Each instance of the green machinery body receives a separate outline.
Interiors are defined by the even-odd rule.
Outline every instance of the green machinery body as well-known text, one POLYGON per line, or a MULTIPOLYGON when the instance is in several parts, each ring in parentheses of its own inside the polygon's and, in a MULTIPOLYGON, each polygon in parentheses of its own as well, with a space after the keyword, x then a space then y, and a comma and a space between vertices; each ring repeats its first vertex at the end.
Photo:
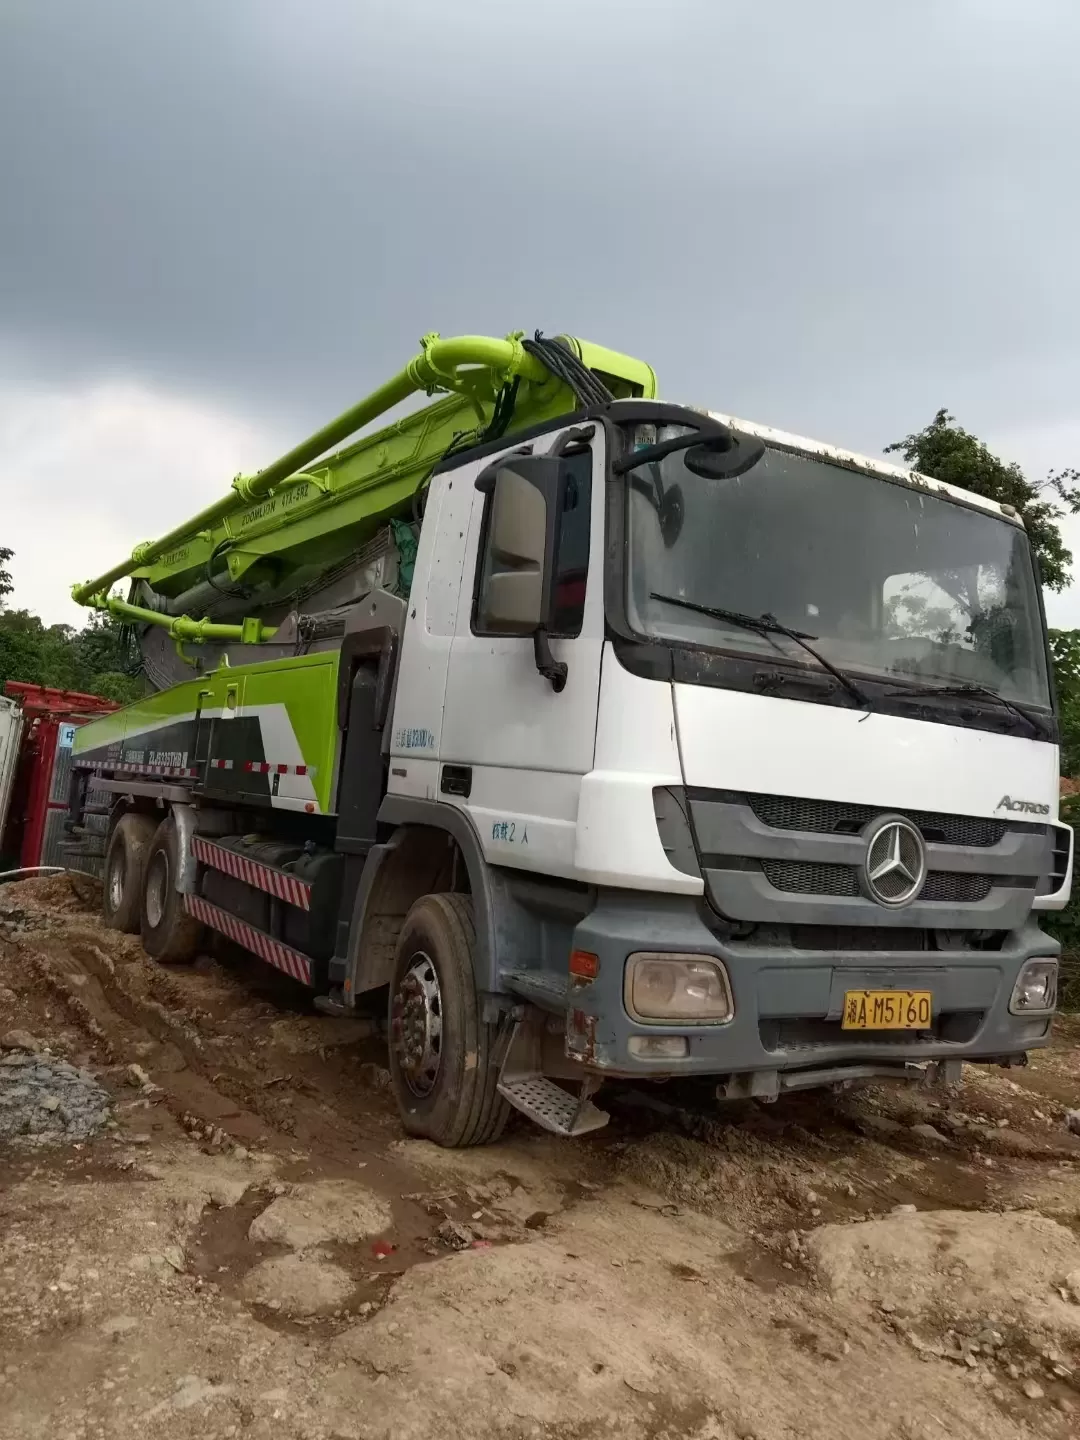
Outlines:
MULTIPOLYGON (((421 351, 397 376, 253 477, 237 476, 228 495, 103 574, 72 589, 76 601, 111 614, 131 627, 143 645, 171 643, 188 679, 154 686, 146 698, 76 731, 75 760, 80 766, 202 781, 206 789, 226 797, 324 814, 332 809, 337 730, 337 649, 308 653, 295 641, 297 613, 326 580, 359 564, 379 535, 393 534, 399 565, 398 588, 407 590, 415 544, 417 503, 435 466, 449 453, 514 433, 581 408, 575 392, 517 333, 504 339, 424 337, 421 351), (338 449, 341 443, 418 391, 442 398, 338 449), (125 577, 131 582, 126 599, 112 590, 125 577)), ((617 396, 656 397, 655 372, 642 362, 584 341, 561 337, 557 344, 617 396)))

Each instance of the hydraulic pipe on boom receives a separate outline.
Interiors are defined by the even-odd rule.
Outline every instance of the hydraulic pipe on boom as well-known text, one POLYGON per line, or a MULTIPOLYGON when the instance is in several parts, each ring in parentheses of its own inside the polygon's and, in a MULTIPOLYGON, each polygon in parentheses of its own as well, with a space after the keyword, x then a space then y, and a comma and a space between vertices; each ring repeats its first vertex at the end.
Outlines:
POLYGON ((363 426, 421 390, 458 392, 468 397, 475 372, 495 372, 505 379, 519 378, 542 382, 552 377, 544 365, 526 352, 517 335, 502 340, 474 335, 444 339, 429 335, 422 342, 422 349, 396 376, 252 477, 238 476, 233 482, 232 492, 158 539, 136 546, 130 557, 94 579, 72 587, 74 600, 133 622, 161 626, 176 640, 212 639, 256 643, 270 639, 275 632, 254 619, 238 624, 215 624, 184 615, 172 616, 124 601, 107 593, 111 586, 197 532, 211 528, 242 507, 269 495, 276 487, 363 426))

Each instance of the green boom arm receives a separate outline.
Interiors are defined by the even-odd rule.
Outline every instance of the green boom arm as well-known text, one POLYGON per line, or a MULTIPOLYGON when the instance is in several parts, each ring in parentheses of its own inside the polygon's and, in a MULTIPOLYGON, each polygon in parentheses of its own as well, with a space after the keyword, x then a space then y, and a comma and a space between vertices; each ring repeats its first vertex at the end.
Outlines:
MULTIPOLYGON (((94 579, 72 587, 74 600, 135 623, 163 626, 178 640, 217 640, 255 643, 272 638, 274 631, 254 618, 238 624, 219 624, 132 604, 108 593, 117 580, 140 573, 167 592, 171 576, 193 566, 195 555, 211 558, 216 548, 243 540, 250 553, 229 555, 229 570, 234 577, 274 546, 265 537, 293 527, 297 542, 376 512, 402 505, 423 482, 431 466, 461 430, 463 418, 482 426, 490 420, 500 387, 516 379, 520 388, 511 430, 573 407, 571 392, 522 346, 520 334, 505 338, 425 336, 420 353, 388 382, 254 476, 237 476, 229 494, 157 540, 137 546, 130 557, 94 579), (297 474, 333 447, 416 392, 449 392, 452 396, 322 462, 322 475, 297 474), (263 502, 282 495, 282 513, 264 514, 276 507, 263 502), (326 513, 325 502, 340 507, 334 521, 326 513), (297 498, 304 502, 287 511, 284 506, 297 498), (320 523, 310 517, 323 504, 320 523)), ((656 395, 655 375, 645 363, 579 340, 567 342, 583 363, 600 372, 624 394, 656 395)))

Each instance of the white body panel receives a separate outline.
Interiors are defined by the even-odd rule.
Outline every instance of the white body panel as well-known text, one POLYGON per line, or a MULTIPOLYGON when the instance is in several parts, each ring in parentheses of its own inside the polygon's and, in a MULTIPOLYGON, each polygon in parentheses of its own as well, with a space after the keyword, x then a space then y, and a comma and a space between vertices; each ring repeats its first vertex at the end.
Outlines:
POLYGON ((683 784, 670 685, 635 677, 624 669, 605 645, 596 739, 595 768, 582 780, 573 868, 577 878, 593 883, 647 889, 670 893, 702 894, 702 881, 672 867, 663 849, 655 817, 652 789, 683 784))
POLYGON ((0 839, 6 823, 23 727, 23 717, 21 707, 13 700, 0 695, 0 839))
POLYGON ((1050 820, 1058 813, 1058 751, 1055 745, 961 727, 837 707, 691 685, 675 685, 675 713, 684 778, 688 785, 978 816, 1001 817, 1000 802, 1005 795, 1049 806, 1050 820))
MULTIPOLYGON (((389 782, 391 793, 438 798, 469 813, 489 862, 565 877, 574 877, 578 807, 582 778, 592 769, 603 642, 602 547, 604 497, 602 436, 595 439, 590 509, 592 554, 580 636, 551 640, 552 654, 568 666, 567 683, 559 694, 536 669, 532 638, 473 634, 472 599, 483 522, 484 496, 474 488, 477 476, 493 457, 460 467, 433 482, 432 501, 438 503, 438 557, 424 553, 424 536, 435 533, 429 501, 414 578, 415 620, 410 609, 395 705, 389 782), (439 768, 445 763, 471 767, 471 792, 467 798, 439 795, 439 768), (437 717, 434 690, 442 697, 437 717)), ((538 445, 541 452, 556 441, 557 431, 538 445)))

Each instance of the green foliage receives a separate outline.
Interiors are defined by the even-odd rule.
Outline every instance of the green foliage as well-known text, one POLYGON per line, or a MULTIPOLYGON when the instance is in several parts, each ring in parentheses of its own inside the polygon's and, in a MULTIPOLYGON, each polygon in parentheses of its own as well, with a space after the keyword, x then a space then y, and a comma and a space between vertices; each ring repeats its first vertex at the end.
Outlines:
POLYGON ((82 631, 65 625, 46 626, 39 617, 26 610, 3 608, 2 597, 11 592, 10 576, 4 566, 13 552, 0 547, 0 694, 9 679, 98 695, 126 704, 143 693, 137 674, 138 666, 131 655, 122 626, 110 617, 95 613, 82 631))
POLYGON ((1030 482, 1016 463, 1005 464, 980 440, 956 424, 954 417, 942 408, 926 428, 885 447, 886 453, 899 452, 906 464, 931 477, 1014 507, 1022 517, 1040 562, 1043 585, 1055 591, 1067 588, 1073 556, 1062 540, 1058 523, 1065 513, 1080 513, 1080 471, 1069 469, 1051 473, 1041 485, 1030 482))
MULTIPOLYGON (((1074 877, 1072 897, 1068 906, 1060 912, 1046 912, 1039 918, 1042 928, 1057 939, 1062 947, 1059 999, 1059 1008, 1068 1011, 1080 1011, 1080 887, 1074 877)), ((1062 796, 1060 815, 1062 820, 1072 825, 1076 837, 1080 841, 1080 795, 1062 796)))
POLYGON ((5 597, 13 591, 13 583, 10 573, 6 568, 7 564, 13 557, 13 552, 10 548, 0 547, 0 606, 2 606, 5 597))
POLYGON ((1050 630, 1049 638, 1059 710, 1060 746, 1061 750, 1060 769, 1062 775, 1073 777, 1080 774, 1080 630, 1050 630))

